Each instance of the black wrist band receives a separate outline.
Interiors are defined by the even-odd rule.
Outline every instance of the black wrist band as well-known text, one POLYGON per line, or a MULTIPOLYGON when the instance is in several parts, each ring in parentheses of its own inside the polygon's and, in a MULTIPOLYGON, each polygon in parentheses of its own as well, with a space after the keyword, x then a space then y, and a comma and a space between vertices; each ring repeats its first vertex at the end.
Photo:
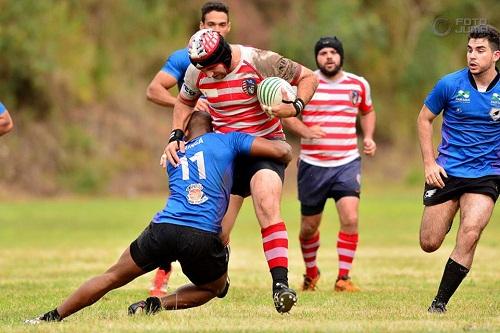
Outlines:
POLYGON ((304 101, 300 98, 296 98, 294 102, 293 101, 293 105, 296 111, 295 117, 296 117, 301 113, 305 106, 305 105, 304 101))
POLYGON ((184 137, 185 134, 184 133, 181 129, 175 129, 171 132, 168 143, 175 141, 182 141, 184 137))

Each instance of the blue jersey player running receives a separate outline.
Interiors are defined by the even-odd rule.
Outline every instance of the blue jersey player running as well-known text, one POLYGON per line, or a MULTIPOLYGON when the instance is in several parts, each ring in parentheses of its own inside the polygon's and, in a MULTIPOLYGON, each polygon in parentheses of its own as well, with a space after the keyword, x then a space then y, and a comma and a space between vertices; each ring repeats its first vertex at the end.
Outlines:
POLYGON ((13 122, 8 111, 2 103, 0 101, 0 136, 5 134, 12 130, 13 126, 13 122))
POLYGON ((172 293, 161 298, 153 296, 133 304, 129 308, 129 314, 135 314, 139 309, 151 314, 163 309, 168 310, 183 309, 201 305, 216 297, 224 297, 228 289, 227 272, 229 252, 219 238, 222 219, 227 209, 232 185, 234 159, 239 154, 275 158, 287 164, 291 159, 291 147, 281 140, 268 140, 241 133, 219 134, 213 133, 210 115, 204 112, 194 112, 188 124, 186 135, 186 153, 180 155, 181 164, 176 167, 168 166, 168 173, 171 193, 164 209, 157 213, 150 224, 142 233, 123 253, 116 264, 112 266, 104 273, 85 282, 59 306, 39 317, 25 321, 30 324, 37 324, 43 321, 59 321, 102 298, 107 292, 122 286, 151 270, 169 265, 174 261, 179 261, 183 271, 192 283, 182 286, 172 293))
MULTIPOLYGON (((177 98, 168 91, 177 84, 179 90, 183 83, 185 73, 190 64, 187 48, 183 48, 175 51, 170 55, 159 72, 155 76, 149 85, 146 93, 148 100, 161 106, 173 107, 177 98)), ((230 31, 231 25, 229 18, 229 9, 224 3, 216 1, 214 2, 206 2, 201 9, 201 19, 199 25, 200 29, 209 28, 219 32, 223 37, 230 31)), ((166 267, 163 269, 159 269, 156 273, 151 287, 149 293, 153 296, 166 296, 167 284, 171 271, 171 267, 166 267)), ((200 97, 194 109, 208 111, 208 105, 206 99, 200 97)))
POLYGON ((451 226, 456 213, 460 209, 460 224, 455 246, 446 264, 437 294, 428 311, 438 313, 446 312, 447 303, 471 268, 475 250, 481 234, 489 221, 499 194, 500 178, 500 75, 495 66, 500 57, 498 29, 487 25, 481 25, 472 28, 468 37, 467 52, 468 67, 445 76, 436 85, 426 99, 418 118, 418 130, 426 180, 423 201, 425 206, 420 229, 420 246, 426 252, 433 252, 439 248, 451 226), (432 123, 441 112, 443 116, 442 131, 442 140, 435 158, 432 140, 432 123))

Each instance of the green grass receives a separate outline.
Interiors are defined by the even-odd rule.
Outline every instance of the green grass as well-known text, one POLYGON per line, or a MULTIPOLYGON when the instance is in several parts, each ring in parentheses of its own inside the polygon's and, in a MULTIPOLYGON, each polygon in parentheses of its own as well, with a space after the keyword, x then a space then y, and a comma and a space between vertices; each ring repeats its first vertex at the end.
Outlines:
MULTIPOLYGON (((115 261, 122 251, 143 229, 156 210, 162 207, 165 198, 116 199, 104 198, 0 202, 0 332, 197 332, 201 331, 354 332, 448 332, 467 331, 476 332, 500 332, 500 261, 498 257, 500 245, 500 215, 497 208, 479 244, 472 270, 451 301, 446 315, 432 315, 425 312, 436 290, 446 260, 453 247, 457 224, 456 222, 441 249, 432 254, 426 254, 418 248, 418 234, 421 212, 420 189, 385 188, 381 191, 368 186, 363 194, 360 216, 360 243, 352 275, 363 291, 357 294, 339 294, 332 291, 337 269, 335 245, 338 222, 333 203, 328 203, 321 229, 321 245, 318 260, 322 273, 318 293, 299 293, 299 303, 288 316, 275 313, 271 298, 270 277, 262 250, 259 227, 254 217, 250 200, 245 203, 231 238, 232 251, 230 264, 231 288, 227 298, 214 300, 202 307, 180 311, 163 312, 153 317, 142 316, 128 317, 126 311, 127 305, 146 296, 151 274, 142 277, 121 289, 112 292, 99 302, 59 323, 28 327, 22 321, 53 308, 70 292, 88 278, 100 273, 115 261)), ((283 215, 287 223, 290 240, 290 283, 298 289, 304 269, 298 243, 299 207, 293 194, 283 199, 283 215)), ((175 264, 170 286, 179 286, 187 281, 175 264)))

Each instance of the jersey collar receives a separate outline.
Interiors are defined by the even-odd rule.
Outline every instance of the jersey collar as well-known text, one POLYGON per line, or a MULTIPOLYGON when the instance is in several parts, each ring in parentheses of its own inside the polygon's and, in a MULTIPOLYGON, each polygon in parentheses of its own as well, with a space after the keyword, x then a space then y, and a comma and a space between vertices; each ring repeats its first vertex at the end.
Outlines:
MULTIPOLYGON (((499 82, 500 78, 500 73, 498 68, 495 68, 497 73, 497 74, 490 84, 489 85, 486 90, 486 92, 490 90, 499 82)), ((468 75, 469 81, 473 88, 477 90, 477 86, 475 81, 469 69, 468 71, 468 75)))

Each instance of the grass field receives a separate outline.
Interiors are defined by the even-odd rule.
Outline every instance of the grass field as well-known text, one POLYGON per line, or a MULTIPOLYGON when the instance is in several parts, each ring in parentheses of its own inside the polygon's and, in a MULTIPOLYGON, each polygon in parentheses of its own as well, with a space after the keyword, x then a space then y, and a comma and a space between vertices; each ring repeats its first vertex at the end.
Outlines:
MULTIPOLYGON (((272 304, 269 274, 262 250, 259 228, 253 215, 251 202, 247 200, 231 237, 232 253, 230 263, 231 288, 226 299, 215 300, 199 308, 161 313, 152 317, 144 316, 128 317, 126 311, 128 305, 146 296, 152 274, 142 277, 121 289, 112 292, 99 302, 59 323, 44 324, 36 327, 23 325, 23 320, 54 308, 70 292, 88 278, 103 271, 111 264, 146 225, 156 210, 162 207, 165 198, 116 199, 104 198, 0 202, 0 332, 197 332, 203 331, 318 332, 500 332, 500 213, 498 207, 479 244, 472 270, 448 305, 448 313, 444 315, 427 314, 426 310, 435 293, 446 260, 453 247, 457 227, 456 222, 441 249, 432 254, 424 254, 418 247, 418 231, 421 212, 420 189, 375 188, 366 186, 361 207, 361 239, 351 276, 364 290, 356 294, 339 294, 332 291, 337 269, 335 245, 338 223, 333 204, 329 203, 321 229, 322 237, 318 260, 322 273, 318 291, 314 293, 299 293, 299 302, 289 315, 278 315, 272 304)), ((283 200, 283 215, 287 222, 290 239, 290 283, 298 289, 304 270, 298 242, 299 208, 294 196, 290 195, 283 200)), ((175 264, 170 287, 179 286, 187 281, 175 264)))

